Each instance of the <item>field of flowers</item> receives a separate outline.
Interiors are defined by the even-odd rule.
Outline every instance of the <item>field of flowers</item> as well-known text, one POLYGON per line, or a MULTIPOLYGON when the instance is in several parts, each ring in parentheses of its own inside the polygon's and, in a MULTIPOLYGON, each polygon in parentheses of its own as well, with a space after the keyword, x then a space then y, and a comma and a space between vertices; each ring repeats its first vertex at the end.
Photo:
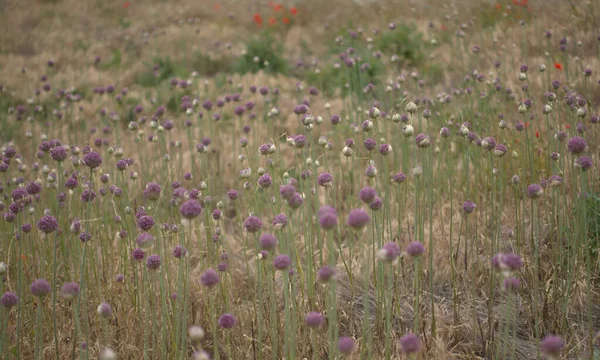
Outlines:
POLYGON ((600 4, 594 1, 553 0, 305 1, 108 1, 40 0, 0 3, 0 359, 333 359, 585 359, 600 360, 600 26, 600 4))

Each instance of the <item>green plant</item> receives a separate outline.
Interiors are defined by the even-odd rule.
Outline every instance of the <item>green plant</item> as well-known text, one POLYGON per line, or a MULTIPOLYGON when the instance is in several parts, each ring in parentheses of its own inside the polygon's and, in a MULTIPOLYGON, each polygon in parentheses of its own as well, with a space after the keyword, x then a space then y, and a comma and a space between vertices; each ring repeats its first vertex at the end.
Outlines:
POLYGON ((234 63, 234 71, 242 74, 250 72, 255 73, 261 69, 269 73, 280 73, 285 74, 287 71, 287 64, 283 56, 284 48, 281 41, 275 41, 274 36, 270 33, 265 31, 246 42, 246 52, 234 63))
POLYGON ((377 41, 377 48, 385 53, 393 53, 399 56, 400 60, 410 65, 419 65, 421 61, 425 58, 425 52, 424 48, 425 44, 422 33, 413 25, 402 24, 397 26, 395 30, 383 32, 377 41))

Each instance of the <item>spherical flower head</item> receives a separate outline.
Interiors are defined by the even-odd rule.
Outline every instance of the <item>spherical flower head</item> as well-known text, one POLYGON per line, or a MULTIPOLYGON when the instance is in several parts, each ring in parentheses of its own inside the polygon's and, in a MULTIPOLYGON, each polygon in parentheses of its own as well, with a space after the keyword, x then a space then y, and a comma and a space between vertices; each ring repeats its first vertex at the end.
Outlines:
POLYGON ((99 167, 102 163, 102 158, 100 154, 95 151, 91 151, 85 155, 83 161, 85 165, 92 169, 99 167))
POLYGON ((51 158, 55 161, 60 162, 64 161, 67 157, 68 154, 66 148, 63 146, 59 146, 55 147, 50 150, 50 154, 51 158))
POLYGON ((338 218, 336 210, 330 206, 324 205, 319 209, 318 214, 319 225, 325 230, 330 230, 335 228, 338 224, 338 218))
POLYGON ((32 295, 36 296, 37 297, 43 297, 51 293, 52 291, 51 285, 45 280, 41 279, 37 279, 31 284, 30 288, 32 295))
POLYGON ((374 211, 377 211, 383 208, 383 202, 381 198, 379 197, 375 197, 369 204, 369 208, 374 211))
POLYGON ((102 303, 98 305, 97 310, 98 315, 99 315, 104 318, 110 318, 112 315, 112 310, 111 306, 107 303, 106 302, 102 302, 102 303))
POLYGON ((326 265, 324 266, 318 270, 317 274, 317 278, 319 282, 326 283, 330 281, 335 275, 336 271, 335 268, 330 267, 326 265))
POLYGON ((237 190, 233 190, 233 189, 228 191, 227 196, 230 200, 234 201, 237 200, 239 195, 238 194, 237 190))
POLYGON ((57 230, 58 226, 58 222, 55 217, 48 215, 44 215, 37 223, 37 229, 46 234, 52 233, 57 230))
POLYGON ((496 260, 492 259, 492 263, 494 266, 497 261, 498 265, 498 268, 503 270, 512 271, 517 271, 523 266, 523 262, 520 256, 516 254, 512 253, 505 253, 499 255, 496 260))
POLYGON ((363 228, 370 222, 371 218, 369 214, 365 211, 361 209, 354 209, 350 211, 347 220, 347 225, 355 230, 359 230, 363 228))
POLYGON ((585 156, 581 156, 577 158, 576 158, 574 162, 574 166, 582 171, 586 171, 593 167, 593 163, 592 161, 589 157, 585 156))
POLYGON ((173 249, 172 253, 175 258, 179 259, 183 257, 187 254, 187 250, 181 245, 176 245, 173 249))
POLYGON ((112 349, 108 348, 104 348, 100 354, 99 356, 99 360, 116 360, 117 358, 116 354, 115 353, 112 349))
POLYGON ((21 231, 25 233, 29 233, 32 229, 32 225, 28 223, 26 223, 21 226, 21 231))
POLYGON ((233 315, 229 313, 225 313, 218 319, 218 323, 221 328, 226 329, 230 329, 234 327, 237 323, 237 319, 233 315))
POLYGON ((399 184, 400 183, 404 182, 406 179, 406 175, 402 172, 398 172, 392 177, 392 181, 399 184))
POLYGON ((392 148, 390 144, 383 144, 379 147, 379 151, 381 155, 386 156, 392 153, 392 148))
MULTIPOLYGON (((96 194, 93 190, 89 189, 84 189, 86 190, 83 190, 80 197, 82 201, 87 203, 91 202, 96 198, 96 194)), ((102 195, 102 190, 101 193, 102 195)))
POLYGON ((245 220, 244 227, 248 232, 253 233, 259 232, 262 227, 262 222, 260 218, 256 216, 252 215, 245 220))
POLYGON ((203 285, 208 287, 212 287, 218 284, 220 281, 218 274, 214 269, 210 268, 205 271, 204 271, 200 277, 200 281, 203 285))
POLYGON ((153 254, 155 255, 150 255, 147 259, 146 264, 149 270, 156 270, 160 267, 161 263, 161 260, 159 255, 153 254))
POLYGON ((26 190, 29 195, 33 195, 41 193, 42 187, 40 183, 34 181, 29 183, 26 186, 26 190))
POLYGON ((565 140, 567 136, 566 132, 562 131, 560 131, 555 135, 555 139, 562 142, 563 141, 565 140))
POLYGON ((272 250, 277 246, 278 242, 277 238, 273 235, 268 233, 262 233, 259 239, 259 244, 261 249, 268 251, 272 250))
POLYGON ((264 175, 260 176, 257 182, 260 187, 264 189, 268 188, 271 186, 272 182, 271 176, 268 174, 262 174, 264 175))
POLYGON ((137 244, 140 248, 145 249, 150 248, 154 243, 154 236, 151 234, 147 232, 143 232, 137 236, 136 241, 137 244))
POLYGON ((144 259, 145 255, 144 251, 140 248, 137 248, 132 251, 132 258, 133 260, 140 261, 144 259))
POLYGON ((406 248, 406 253, 410 256, 414 258, 423 255, 423 254, 425 250, 424 246, 421 242, 417 241, 412 241, 414 242, 409 243, 406 248))
POLYGON ((504 279, 504 282, 503 287, 505 291, 511 292, 515 292, 519 290, 521 285, 519 279, 515 277, 508 277, 504 279))
POLYGON ((424 148, 428 147, 431 143, 429 138, 426 134, 422 133, 420 133, 415 137, 415 141, 418 147, 423 148, 424 148))
POLYGON ((462 208, 465 213, 468 214, 472 213, 476 208, 477 206, 475 203, 469 200, 468 200, 463 203, 462 208))
POLYGON ((78 284, 74 282, 64 283, 63 285, 60 292, 62 297, 66 300, 71 300, 76 297, 78 296, 80 289, 78 284))
POLYGON ((279 192, 282 198, 289 200, 296 192, 296 190, 294 186, 290 184, 284 184, 286 185, 281 185, 279 189, 279 192))
POLYGON ((296 135, 292 137, 293 141, 294 147, 299 148, 304 148, 307 144, 307 139, 305 135, 299 134, 301 135, 296 135))
POLYGON ((201 326, 196 325, 192 325, 189 329, 188 331, 188 335, 191 341, 196 342, 197 342, 203 339, 205 335, 205 332, 201 326))
POLYGON ((301 194, 297 192, 288 200, 288 204, 292 209, 296 209, 298 208, 303 204, 304 200, 301 194))
POLYGON ((401 251, 398 245, 394 242, 388 242, 378 251, 377 256, 377 257, 380 261, 391 262, 395 261, 400 255, 401 251))
POLYGON ((18 303, 18 298, 17 294, 11 291, 9 291, 4 293, 0 299, 0 303, 4 308, 9 309, 17 305, 18 303))
POLYGON ((375 140, 371 138, 367 138, 364 142, 364 145, 367 150, 370 151, 374 150, 376 148, 377 144, 375 140))
POLYGON ((289 256, 282 254, 280 254, 275 257, 273 261, 273 264, 276 270, 284 270, 288 269, 291 265, 291 260, 289 256))
POLYGON ((548 355, 554 357, 558 357, 563 349, 565 345, 564 340, 558 336, 552 335, 548 335, 541 340, 540 345, 541 350, 548 355))
POLYGON ((143 215, 138 218, 138 219, 137 223, 139 228, 145 231, 149 230, 154 226, 155 222, 152 216, 147 215, 143 215))
POLYGON ((322 324, 324 320, 322 315, 320 313, 316 312, 310 312, 306 315, 305 319, 305 323, 310 327, 316 328, 322 324))
POLYGON ((507 148, 504 144, 497 144, 495 147, 493 152, 496 157, 500 157, 504 156, 507 152, 508 149, 507 148))
POLYGON ((543 187, 539 184, 532 184, 527 187, 527 196, 532 199, 536 199, 542 196, 544 192, 543 187))
POLYGON ((288 219, 286 215, 284 214, 278 214, 273 218, 272 225, 277 229, 281 229, 287 225, 288 219))
POLYGON ((78 182, 76 178, 74 177, 69 177, 65 182, 65 187, 69 189, 74 189, 78 186, 78 182))
POLYGON ((319 185, 325 187, 332 187, 333 177, 330 173, 326 172, 322 172, 324 173, 319 174, 317 178, 318 182, 319 185))
POLYGON ((351 354, 354 350, 355 346, 355 344, 354 340, 350 337, 344 336, 345 337, 340 337, 338 341, 338 348, 341 353, 347 355, 351 354))
POLYGON ((567 147, 570 152, 574 154, 579 154, 583 152, 587 149, 587 143, 585 139, 581 137, 576 136, 568 140, 568 142, 567 147))
POLYGON ((330 120, 332 124, 332 125, 336 125, 340 123, 341 119, 339 115, 334 114, 334 115, 331 116, 330 120))
POLYGON ((190 199, 183 203, 180 207, 180 214, 183 218, 188 219, 192 219, 197 217, 202 213, 203 209, 199 202, 194 199, 190 199))
POLYGON ((27 197, 27 191, 26 189, 21 187, 16 187, 18 188, 13 189, 11 193, 12 200, 16 202, 20 200, 22 200, 27 197))
POLYGON ((408 354, 414 354, 419 352, 421 348, 421 341, 418 336, 411 333, 409 333, 401 338, 399 342, 401 347, 402 351, 408 354))
POLYGON ((124 281, 124 274, 117 274, 115 277, 115 281, 118 283, 123 283, 124 281))

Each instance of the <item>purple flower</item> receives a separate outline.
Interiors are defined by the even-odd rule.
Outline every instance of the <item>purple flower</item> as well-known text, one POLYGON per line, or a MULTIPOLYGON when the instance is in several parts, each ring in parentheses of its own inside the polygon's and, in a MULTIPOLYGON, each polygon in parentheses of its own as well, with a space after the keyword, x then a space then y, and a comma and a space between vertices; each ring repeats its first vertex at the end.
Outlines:
POLYGON ((429 146, 431 142, 430 141, 429 137, 426 134, 420 133, 415 138, 416 145, 421 148, 425 148, 429 146))
POLYGON ((367 186, 367 187, 362 188, 359 193, 359 197, 361 201, 368 204, 374 200, 377 194, 375 190, 375 189, 372 188, 367 186))
POLYGON ((296 192, 296 190, 294 186, 290 184, 284 184, 286 185, 281 185, 279 189, 279 192, 282 198, 289 200, 296 192))
POLYGON ((260 236, 259 240, 259 244, 261 249, 269 251, 273 250, 277 245, 278 241, 276 237, 274 235, 266 233, 264 233, 260 236))
POLYGON ((527 187, 527 196, 532 199, 536 199, 542 196, 544 191, 543 190, 542 186, 538 184, 532 184, 527 187))
POLYGON ((392 177, 392 181, 393 181, 396 183, 401 183, 405 181, 406 179, 406 175, 402 172, 398 172, 392 177))
POLYGON ((37 228, 44 233, 48 234, 53 232, 57 230, 58 226, 58 221, 53 217, 49 215, 44 215, 37 223, 37 228))
POLYGON ((284 227, 287 225, 288 219, 286 215, 284 214, 279 214, 274 217, 272 222, 273 226, 277 229, 280 229, 284 227))
POLYGON ((187 254, 187 250, 181 245, 176 245, 173 250, 172 252, 174 257, 179 259, 180 258, 181 258, 187 254))
POLYGON ((411 333, 409 333, 401 338, 399 341, 402 351, 408 354, 414 354, 419 352, 421 348, 421 341, 418 336, 415 335, 411 333))
POLYGON ((272 180, 269 174, 262 174, 264 175, 260 176, 257 182, 260 187, 264 189, 268 188, 272 184, 272 180))
POLYGON ((384 261, 390 262, 394 261, 400 256, 401 252, 401 251, 398 245, 394 242, 388 242, 380 249, 377 255, 379 259, 379 260, 384 261))
POLYGON ((519 270, 522 266, 523 262, 520 256, 516 254, 512 253, 504 253, 495 255, 492 259, 492 266, 496 268, 511 271, 515 271, 519 270))
POLYGON ((570 152, 574 154, 579 154, 585 151, 587 147, 587 143, 586 140, 581 137, 575 136, 577 137, 570 138, 568 142, 567 147, 570 152))
POLYGON ((109 318, 112 316, 113 312, 111 307, 108 303, 104 302, 102 302, 102 303, 98 305, 97 310, 98 315, 99 315, 104 318, 109 318))
POLYGON ((417 241, 412 241, 414 242, 409 243, 406 248, 406 253, 412 257, 417 257, 421 256, 424 252, 425 250, 424 246, 421 242, 417 241))
POLYGON ((118 283, 123 283, 124 281, 124 274, 117 274, 115 278, 115 281, 118 283))
POLYGON ((33 181, 35 182, 31 182, 26 186, 26 190, 29 195, 34 195, 40 193, 42 189, 42 187, 40 183, 33 181))
POLYGON ((368 151, 371 151, 375 149, 377 145, 376 141, 375 140, 371 138, 367 138, 363 143, 365 147, 368 151))
POLYGON ((188 219, 192 219, 197 217, 202 213, 203 209, 201 205, 196 200, 192 199, 190 199, 182 204, 180 207, 180 215, 185 218, 188 219))
POLYGON ((508 277, 504 279, 504 285, 503 283, 504 290, 514 292, 519 290, 520 288, 520 282, 518 278, 512 277, 508 277))
POLYGON ((154 236, 149 233, 145 232, 143 232, 137 236, 136 241, 137 245, 142 249, 151 247, 154 243, 154 236))
POLYGON ((300 207, 303 204, 304 200, 301 194, 297 192, 289 199, 288 200, 288 204, 292 209, 296 209, 300 207))
POLYGON ((332 186, 332 184, 333 178, 331 174, 327 172, 322 172, 324 173, 319 174, 317 178, 319 186, 328 187, 332 186))
POLYGON ((326 265, 324 266, 318 270, 317 274, 317 278, 320 282, 325 283, 331 280, 334 276, 336 272, 334 267, 333 268, 326 265))
POLYGON ((237 190, 229 190, 227 194, 228 198, 233 201, 238 199, 238 194, 237 190))
POLYGON ((332 206, 324 205, 319 209, 318 214, 319 225, 325 230, 330 230, 335 228, 338 224, 338 218, 336 210, 332 206))
POLYGON ((137 223, 139 228, 145 231, 149 230, 154 226, 155 222, 153 218, 151 216, 147 215, 143 215, 138 219, 137 223))
POLYGON ((462 207, 463 211, 467 214, 469 214, 473 212, 477 206, 475 203, 469 200, 466 200, 462 205, 462 207))
POLYGON ((220 281, 218 274, 214 269, 210 268, 203 272, 203 273, 200 278, 201 284, 208 287, 212 287, 218 284, 220 281))
POLYGON ((102 158, 99 153, 95 151, 91 151, 85 155, 83 161, 85 165, 91 168, 91 169, 96 168, 102 164, 102 158))
POLYGON ((259 231, 262 227, 262 222, 260 218, 256 216, 252 215, 247 218, 244 224, 244 228, 249 232, 251 233, 255 233, 259 231))
POLYGON ((64 161, 67 157, 67 152, 64 146, 59 146, 52 148, 50 151, 50 155, 52 159, 58 162, 60 162, 64 161))
POLYGON ((148 256, 146 263, 148 269, 152 270, 156 270, 160 267, 161 263, 161 260, 159 255, 153 254, 155 255, 152 255, 148 256))
POLYGON ((331 116, 330 120, 333 125, 336 125, 340 123, 341 119, 339 115, 334 114, 334 115, 331 116))
POLYGON ((347 220, 347 225, 351 227, 356 230, 359 230, 363 228, 370 222, 371 218, 369 214, 365 211, 361 209, 354 209, 350 211, 347 220))
POLYGON ((146 186, 143 192, 143 197, 149 200, 157 200, 160 196, 161 190, 161 186, 158 184, 154 182, 149 182, 146 186))
POLYGON ((31 284, 30 289, 33 295, 37 297, 42 297, 51 293, 52 289, 50 285, 47 281, 42 279, 37 279, 39 280, 36 280, 31 284))
POLYGON ((565 345, 563 339, 558 336, 552 335, 548 335, 541 340, 540 344, 540 348, 549 356, 558 357, 563 349, 565 345))
POLYGON ((273 261, 273 264, 276 270, 284 270, 288 269, 291 265, 291 260, 288 255, 280 254, 275 257, 273 261))
POLYGON ((340 337, 338 341, 338 348, 342 354, 344 354, 348 355, 352 353, 355 347, 355 343, 353 339, 351 337, 343 336, 345 337, 340 337))
POLYGON ((144 259, 145 255, 144 251, 142 250, 143 249, 137 248, 133 250, 132 255, 132 259, 138 261, 140 261, 144 259))
POLYGON ((305 318, 305 323, 310 327, 316 328, 322 324, 324 320, 322 315, 320 313, 316 312, 309 312, 305 318))
POLYGON ((237 319, 231 314, 229 313, 225 313, 218 319, 218 323, 220 327, 226 329, 230 329, 234 327, 237 323, 237 319))
POLYGON ((574 164, 575 167, 581 169, 582 171, 586 171, 590 169, 593 165, 593 164, 592 160, 588 157, 586 156, 582 156, 575 159, 574 164))
POLYGON ((9 309, 17 305, 19 300, 17 294, 13 292, 9 291, 5 293, 4 293, 0 299, 0 302, 4 308, 9 309))

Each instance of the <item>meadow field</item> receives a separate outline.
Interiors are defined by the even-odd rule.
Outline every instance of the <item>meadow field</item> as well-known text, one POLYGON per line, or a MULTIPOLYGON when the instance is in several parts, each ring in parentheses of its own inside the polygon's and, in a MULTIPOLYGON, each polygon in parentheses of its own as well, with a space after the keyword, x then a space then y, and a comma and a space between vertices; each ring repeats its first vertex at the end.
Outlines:
POLYGON ((600 360, 600 3, 593 0, 304 0, 300 1, 230 0, 0 0, 0 360, 79 359, 218 359, 225 360, 266 359, 600 360))

